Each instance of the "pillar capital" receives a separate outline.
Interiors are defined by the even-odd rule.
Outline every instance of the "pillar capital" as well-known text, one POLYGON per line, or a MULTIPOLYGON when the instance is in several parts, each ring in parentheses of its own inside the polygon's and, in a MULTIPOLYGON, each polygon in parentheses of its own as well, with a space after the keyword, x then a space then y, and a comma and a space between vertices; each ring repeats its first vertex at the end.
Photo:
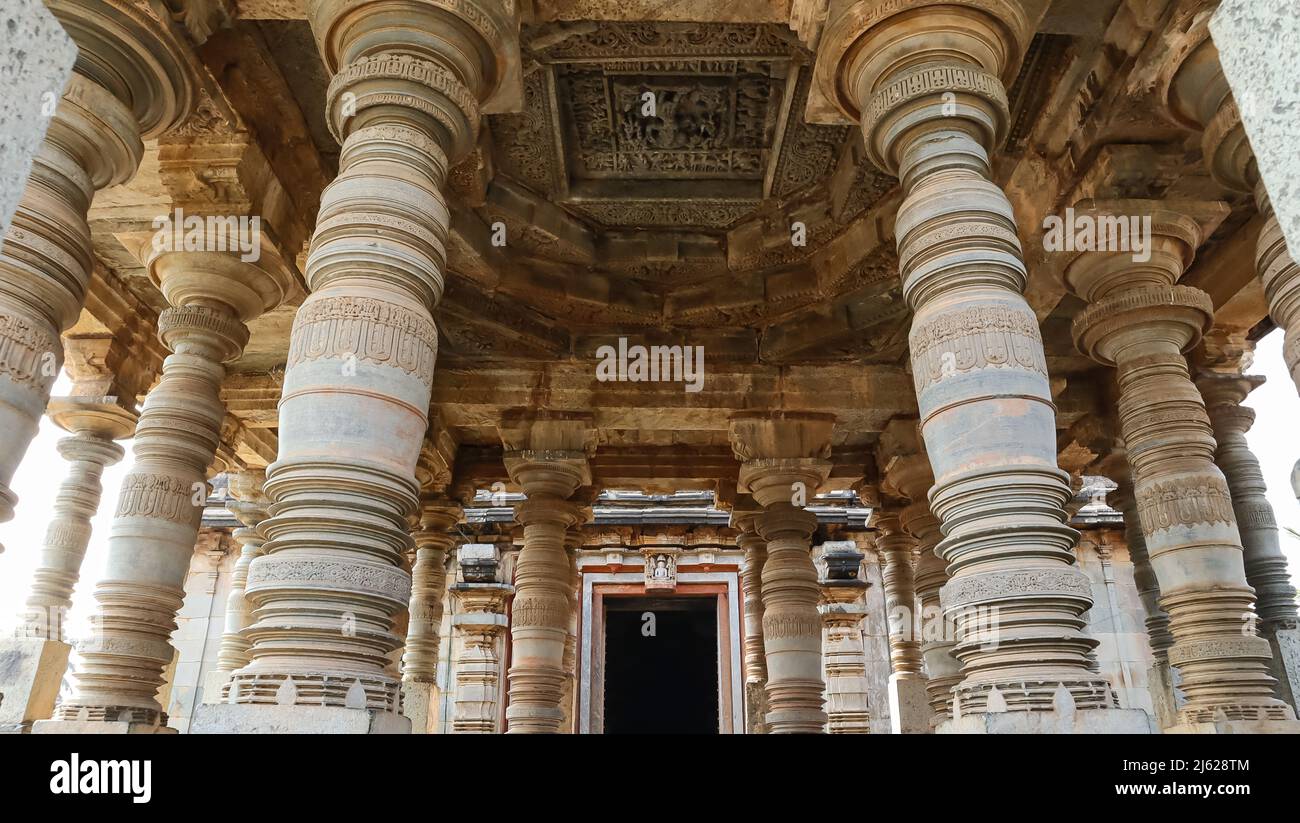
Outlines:
POLYGON ((1177 285, 1201 245, 1228 214, 1227 204, 1219 202, 1177 202, 1138 200, 1084 201, 1068 214, 1077 226, 1081 221, 1110 237, 1109 243, 1120 240, 1120 248, 1078 253, 1067 266, 1064 275, 1067 286, 1090 305, 1073 320, 1072 329, 1077 348, 1105 365, 1115 364, 1120 349, 1131 350, 1147 341, 1160 344, 1167 340, 1183 353, 1196 344, 1213 323, 1214 307, 1208 295, 1199 289, 1177 285))
POLYGON ((1202 131, 1202 150, 1208 172, 1221 186, 1234 192, 1251 193, 1260 181, 1256 160, 1245 130, 1239 110, 1220 62, 1218 51, 1211 37, 1209 23, 1219 4, 1218 0, 1202 0, 1190 4, 1171 21, 1168 32, 1170 54, 1163 61, 1164 68, 1157 80, 1159 97, 1169 118, 1192 131, 1202 131))
MULTIPOLYGON (((74 435, 91 435, 97 441, 112 441, 128 439, 134 434, 139 413, 126 407, 115 397, 98 397, 66 396, 51 398, 47 406, 46 415, 60 428, 74 435)), ((117 447, 119 452, 118 460, 121 456, 121 447, 117 447)), ((75 459, 64 453, 66 459, 75 459)))
POLYGON ((504 110, 501 99, 518 95, 511 87, 519 82, 518 19, 513 4, 464 0, 432 0, 415 4, 404 0, 311 0, 307 12, 328 71, 335 75, 327 94, 327 121, 339 141, 371 122, 391 122, 391 115, 398 111, 400 120, 435 139, 452 164, 469 154, 477 139, 483 101, 494 100, 496 110, 504 110))
POLYGON ((769 414, 756 413, 735 415, 730 421, 729 434, 733 452, 742 463, 739 479, 739 491, 752 495, 756 503, 766 508, 783 501, 810 500, 829 475, 831 464, 829 460, 831 437, 836 420, 832 415, 790 412, 777 412, 769 414))
MULTIPOLYGON (((906 0, 883 4, 859 0, 841 5, 822 28, 808 111, 811 122, 825 122, 838 115, 850 123, 877 119, 876 113, 897 106, 908 111, 903 119, 925 117, 922 99, 929 96, 942 103, 943 91, 964 91, 962 84, 928 88, 935 76, 931 71, 942 66, 975 69, 1009 85, 1032 34, 1032 27, 1019 3, 1006 0, 906 0)), ((1002 92, 1000 108, 1005 112, 1006 102, 1002 92)), ((976 82, 977 74, 963 75, 976 82)), ((977 98, 984 90, 971 89, 977 98)), ((933 117, 944 111, 935 107, 933 117)))

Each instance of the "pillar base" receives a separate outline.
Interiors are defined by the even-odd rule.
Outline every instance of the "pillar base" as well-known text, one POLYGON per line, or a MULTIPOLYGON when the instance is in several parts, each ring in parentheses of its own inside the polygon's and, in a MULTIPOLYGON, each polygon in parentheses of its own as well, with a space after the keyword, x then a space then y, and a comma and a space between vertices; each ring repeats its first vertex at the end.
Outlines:
POLYGON ((891 734, 925 734, 931 732, 931 720, 932 714, 925 679, 916 675, 891 674, 888 681, 888 694, 891 734))
POLYGON ((178 730, 166 725, 159 726, 125 721, 54 720, 39 720, 32 726, 31 734, 54 734, 65 735, 100 734, 107 735, 130 734, 179 734, 178 730))
POLYGON ((1179 724, 1165 729, 1164 734, 1300 734, 1300 721, 1294 720, 1233 720, 1224 721, 1179 724))
POLYGON ((1092 709, 1063 714, 1055 711, 1027 711, 973 714, 940 723, 935 730, 939 734, 1158 734, 1153 718, 1142 709, 1092 709))
POLYGON ((198 706, 191 724, 190 734, 406 734, 411 732, 411 722, 407 717, 389 712, 328 706, 236 704, 218 704, 198 706))
POLYGON ((436 684, 428 682, 402 683, 402 715, 410 720, 411 725, 410 734, 438 734, 439 716, 439 694, 436 684))
POLYGON ((53 640, 34 638, 12 638, 0 640, 0 695, 4 695, 0 707, 0 733, 28 733, 33 723, 51 717, 67 665, 71 648, 69 644, 53 640))

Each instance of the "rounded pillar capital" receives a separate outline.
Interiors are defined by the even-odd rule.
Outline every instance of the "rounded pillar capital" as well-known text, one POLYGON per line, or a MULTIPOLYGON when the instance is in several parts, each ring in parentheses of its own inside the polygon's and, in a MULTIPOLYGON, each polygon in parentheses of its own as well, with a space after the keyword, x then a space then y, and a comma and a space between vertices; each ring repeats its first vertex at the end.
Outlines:
POLYGON ((204 305, 184 305, 163 310, 158 317, 158 335, 161 342, 173 351, 178 352, 187 347, 199 347, 216 363, 227 363, 239 358, 248 341, 249 331, 245 325, 225 310, 204 305))
POLYGON ((327 69, 336 75, 329 89, 329 124, 339 139, 348 133, 349 118, 368 119, 367 110, 378 110, 377 117, 402 107, 407 118, 424 119, 438 135, 453 163, 469 153, 478 137, 479 103, 492 95, 505 80, 508 73, 506 52, 513 24, 508 13, 512 5, 464 0, 310 0, 307 12, 327 69))
POLYGON ((154 236, 152 249, 146 261, 149 277, 174 307, 200 303, 219 303, 230 307, 242 322, 248 322, 279 306, 294 288, 294 275, 274 248, 269 248, 258 219, 230 215, 216 216, 189 215, 177 223, 168 218, 154 236))
POLYGON ((815 79, 822 97, 835 103, 852 121, 860 118, 870 98, 904 72, 919 65, 942 63, 976 65, 1009 84, 1012 79, 1033 32, 1020 4, 1011 0, 896 0, 886 3, 861 1, 849 5, 825 26, 818 50, 825 56, 815 79))
POLYGON ((197 82, 185 58, 182 45, 176 42, 158 19, 130 0, 99 0, 91 4, 79 0, 46 0, 46 4, 78 46, 75 71, 108 91, 130 110, 140 134, 146 139, 158 136, 183 122, 195 107, 197 82))

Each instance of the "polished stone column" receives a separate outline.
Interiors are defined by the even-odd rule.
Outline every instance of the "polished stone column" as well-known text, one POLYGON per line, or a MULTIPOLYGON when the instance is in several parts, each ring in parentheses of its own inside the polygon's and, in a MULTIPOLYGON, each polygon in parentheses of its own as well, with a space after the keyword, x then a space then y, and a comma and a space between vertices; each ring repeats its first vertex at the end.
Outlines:
POLYGON ((203 727, 218 730, 318 727, 363 732, 403 730, 406 721, 395 715, 400 682, 386 669, 388 657, 402 642, 393 632, 394 616, 406 608, 412 585, 400 559, 412 546, 406 522, 419 503, 415 470, 426 428, 438 337, 431 314, 443 291, 450 215, 444 194, 448 168, 472 150, 480 124, 480 103, 501 83, 499 50, 510 26, 499 3, 407 3, 401 0, 320 0, 309 5, 310 22, 331 79, 326 102, 327 124, 342 144, 339 176, 325 189, 307 263, 309 295, 295 316, 279 413, 279 455, 268 471, 267 492, 276 504, 264 526, 268 541, 250 569, 248 595, 257 608, 250 663, 233 676, 244 711, 231 711, 203 727))
POLYGON ((738 509, 732 513, 732 526, 740 531, 736 539, 737 546, 745 553, 741 573, 741 582, 744 601, 744 657, 746 734, 766 734, 766 694, 767 671, 763 641, 763 605, 761 593, 761 578, 767 555, 766 541, 757 533, 758 511, 742 511, 738 509))
MULTIPOLYGON (((257 261, 245 261, 239 251, 173 251, 157 245, 148 263, 149 274, 172 306, 159 315, 158 334, 171 353, 164 362, 160 379, 145 400, 133 442, 134 466, 123 482, 109 540, 107 568, 95 591, 98 609, 92 620, 94 639, 80 649, 82 659, 75 694, 58 709, 57 722, 34 730, 53 733, 82 729, 77 723, 106 724, 101 731, 134 732, 164 727, 167 719, 156 697, 174 653, 169 641, 184 595, 184 585, 206 500, 208 468, 214 463, 226 412, 219 393, 227 364, 239 358, 248 339, 247 322, 278 305, 292 285, 292 275, 269 244, 261 247, 257 261)), ((238 248, 223 222, 213 221, 201 240, 201 248, 238 248)))
POLYGON ((17 499, 9 484, 36 431, 63 361, 60 333, 77 321, 95 263, 87 215, 95 192, 132 179, 143 157, 143 140, 157 136, 186 119, 193 106, 193 80, 178 47, 158 21, 129 0, 101 0, 92 4, 75 0, 46 0, 46 4, 76 43, 79 51, 74 70, 34 160, 26 189, 0 251, 0 423, 0 523, 11 519, 17 499))
POLYGON ((130 437, 135 427, 136 414, 109 398, 68 397, 52 399, 47 410, 52 421, 72 435, 59 440, 57 448, 70 467, 57 495, 22 619, 14 638, 0 639, 0 695, 0 731, 29 731, 33 722, 51 717, 71 649, 65 638, 65 622, 91 533, 91 521, 100 506, 102 470, 123 458, 123 448, 113 441, 130 437))
POLYGON ((897 509, 881 509, 873 512, 873 524, 877 530, 875 545, 881 560, 889 633, 891 672, 889 680, 889 690, 891 731, 895 734, 918 734, 930 731, 930 710, 923 667, 916 609, 917 600, 913 566, 917 548, 915 539, 902 529, 897 509))
POLYGON ((225 628, 221 639, 217 667, 205 687, 204 703, 220 702, 228 697, 227 686, 232 673, 248 663, 250 644, 245 632, 254 621, 251 607, 245 595, 249 568, 253 559, 261 554, 264 537, 258 527, 267 516, 269 502, 263 491, 265 471, 232 472, 229 476, 229 499, 227 507, 241 523, 241 528, 233 530, 232 536, 240 545, 240 555, 231 571, 231 586, 227 599, 225 615, 225 628))
POLYGON ((827 564, 827 577, 822 586, 822 602, 818 608, 823 620, 824 634, 823 654, 826 678, 827 732, 831 734, 870 734, 869 686, 866 675, 866 658, 861 624, 866 612, 864 596, 868 583, 860 578, 859 571, 863 557, 853 542, 823 544, 823 559, 827 564))
POLYGON ((1246 579, 1255 592, 1259 634, 1268 640, 1273 651, 1271 670, 1278 683, 1278 696, 1295 709, 1300 686, 1300 619, 1297 613, 1296 590, 1290 579, 1287 560, 1281 549, 1278 530, 1273 510, 1266 497, 1267 489, 1258 460, 1247 445, 1246 434, 1256 419, 1254 410, 1241 404, 1250 392, 1265 381, 1263 377, 1203 370, 1196 382, 1206 406, 1217 446, 1215 459, 1227 482, 1243 548, 1246 579))
POLYGON ((412 721, 412 734, 435 733, 437 722, 437 672, 448 558, 458 539, 453 531, 464 513, 459 502, 438 494, 424 494, 420 502, 420 525, 413 535, 415 546, 407 633, 402 661, 402 713, 412 721))
POLYGON ((501 643, 509 622, 506 615, 506 605, 514 590, 511 585, 494 582, 458 582, 451 587, 451 594, 457 600, 458 608, 453 618, 453 626, 459 651, 455 664, 456 682, 452 724, 452 733, 497 733, 500 707, 501 643))
POLYGON ((894 459, 887 468, 886 480, 889 487, 912 502, 899 511, 900 526, 917 541, 917 557, 914 575, 916 594, 920 604, 920 636, 926 688, 931 712, 929 726, 932 728, 952 717, 952 690, 961 680, 960 664, 952 653, 956 640, 955 627, 943 610, 940 600, 941 589, 948 580, 947 563, 935 552, 942 538, 941 523, 930 510, 928 494, 933 485, 933 474, 927 457, 922 453, 894 459))
POLYGON ((1213 460, 1216 445, 1203 401, 1192 381, 1184 354, 1208 328, 1214 313, 1209 296, 1195 288, 1176 285, 1200 245, 1224 213, 1205 204, 1117 200, 1109 203, 1084 203, 1078 214, 1093 221, 1116 215, 1151 216, 1150 258, 1139 262, 1128 252, 1088 252, 1073 259, 1065 273, 1067 285, 1090 305, 1074 319, 1074 337, 1080 350, 1099 362, 1117 367, 1120 391, 1119 420, 1133 476, 1136 507, 1174 642, 1168 653, 1169 663, 1179 669, 1186 704, 1179 709, 1180 731, 1212 731, 1218 721, 1258 721, 1258 730, 1269 730, 1268 720, 1296 722, 1291 708, 1274 697, 1275 682, 1267 670, 1271 655, 1267 641, 1255 635, 1246 619, 1254 607, 1254 595, 1246 580, 1241 542, 1226 480, 1213 460))
POLYGON ((586 417, 544 413, 503 422, 501 432, 506 449, 505 465, 511 479, 528 496, 515 510, 516 520, 523 526, 523 543, 514 567, 515 594, 511 614, 511 665, 509 671, 508 733, 559 733, 564 717, 562 703, 565 685, 564 651, 571 624, 573 601, 573 576, 566 531, 587 519, 582 504, 572 499, 581 487, 592 485, 587 456, 594 434, 586 417))
POLYGON ((811 539, 817 525, 816 515, 804 510, 830 472, 829 445, 834 419, 824 415, 786 413, 733 415, 730 426, 730 439, 737 458, 742 461, 739 478, 739 490, 752 496, 763 509, 756 519, 757 532, 767 543, 767 558, 762 569, 763 635, 767 674, 766 692, 768 711, 766 718, 769 734, 825 732, 824 690, 821 649, 822 621, 817 609, 822 591, 811 555, 811 539))
MULTIPOLYGON (((1208 171, 1217 183, 1230 191, 1253 194, 1263 222, 1256 248, 1256 271, 1264 289, 1272 320, 1285 331, 1284 358, 1295 384, 1300 391, 1300 265, 1293 259, 1259 171, 1257 160, 1246 133, 1238 103, 1224 73, 1217 47, 1210 36, 1209 21, 1219 5, 1218 0, 1208 0, 1190 5, 1171 22, 1170 30, 1181 34, 1160 81, 1167 111, 1179 122, 1192 130, 1202 130, 1202 151, 1208 171)), ((1244 104, 1259 107, 1273 105, 1269 100, 1247 99, 1244 104)), ((1300 477, 1300 462, 1295 476, 1300 477)))
MULTIPOLYGON (((964 680, 956 688, 969 731, 1026 730, 1036 722, 1027 712, 1053 709, 1062 685, 1080 710, 1111 708, 1116 702, 1104 678, 1091 669, 1088 656, 1097 643, 1083 631, 1092 588, 1072 555, 1078 534, 1067 524, 1068 476, 1056 466, 1055 414, 1038 320, 1022 295, 1028 281, 1011 204, 991 178, 991 153, 1003 144, 1010 123, 1006 91, 1032 34, 1021 3, 1012 0, 911 1, 885 4, 859 3, 828 22, 817 50, 821 97, 861 124, 868 154, 876 166, 900 178, 904 193, 895 228, 905 297, 914 312, 910 348, 921 426, 935 478, 930 507, 943 522, 945 538, 937 547, 952 574, 942 593, 944 607, 957 624, 955 654, 963 665, 964 680), (1010 711, 983 715, 990 701, 1010 711)), ((1098 720, 1081 711, 1079 729, 1098 720)))

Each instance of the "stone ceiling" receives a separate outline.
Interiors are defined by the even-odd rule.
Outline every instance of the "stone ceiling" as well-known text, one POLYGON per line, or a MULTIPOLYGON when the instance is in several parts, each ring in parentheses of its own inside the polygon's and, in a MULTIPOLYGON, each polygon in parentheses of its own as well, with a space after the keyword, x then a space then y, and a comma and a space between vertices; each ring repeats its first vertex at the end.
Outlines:
MULTIPOLYGON (((489 450, 500 447, 495 425, 504 409, 528 407, 592 411, 599 434, 598 473, 628 487, 703 488, 736 472, 725 434, 730 413, 754 409, 807 409, 837 414, 835 485, 861 475, 877 436, 891 418, 916 414, 906 355, 910 313, 902 298, 892 235, 899 185, 868 162, 856 127, 805 122, 814 58, 791 26, 789 4, 755 0, 729 6, 639 1, 536 2, 521 35, 522 109, 487 115, 477 149, 449 177, 452 220, 446 291, 436 314, 441 343, 433 404, 459 444, 489 450), (622 337, 632 343, 704 346, 708 376, 704 392, 688 395, 679 384, 598 383, 593 376, 596 349, 622 337), (654 116, 634 116, 649 98, 654 116)), ((1196 137, 1159 115, 1153 89, 1168 42, 1159 14, 1137 20, 1114 0, 1056 0, 1043 18, 1010 91, 1013 130, 994 170, 1015 206, 1031 277, 1028 298, 1040 317, 1066 448, 1077 426, 1102 412, 1111 380, 1075 351, 1067 329, 1079 303, 1065 296, 1057 262, 1043 253, 1037 224, 1063 201, 1088 196, 1225 198, 1200 167, 1196 137)), ((152 216, 166 209, 180 157, 226 131, 251 136, 282 183, 305 250, 323 188, 337 171, 339 148, 324 124, 326 73, 299 0, 243 0, 235 27, 215 34, 196 50, 212 80, 197 125, 151 149, 135 182, 101 194, 91 215, 102 278, 82 332, 113 326, 108 316, 155 316, 164 303, 138 261, 152 216)), ((232 367, 224 395, 243 434, 234 448, 250 465, 274 459, 276 406, 290 325, 297 298, 253 324, 247 355, 232 367)), ((1249 291, 1250 267, 1231 264, 1251 242, 1250 205, 1238 198, 1235 211, 1187 277, 1244 318, 1263 316, 1261 300, 1249 291)), ((150 363, 162 357, 146 328, 132 330, 150 363)), ((1103 450, 1108 432, 1097 430, 1082 452, 1103 450)), ((199 178, 182 185, 217 191, 223 180, 199 178)))

